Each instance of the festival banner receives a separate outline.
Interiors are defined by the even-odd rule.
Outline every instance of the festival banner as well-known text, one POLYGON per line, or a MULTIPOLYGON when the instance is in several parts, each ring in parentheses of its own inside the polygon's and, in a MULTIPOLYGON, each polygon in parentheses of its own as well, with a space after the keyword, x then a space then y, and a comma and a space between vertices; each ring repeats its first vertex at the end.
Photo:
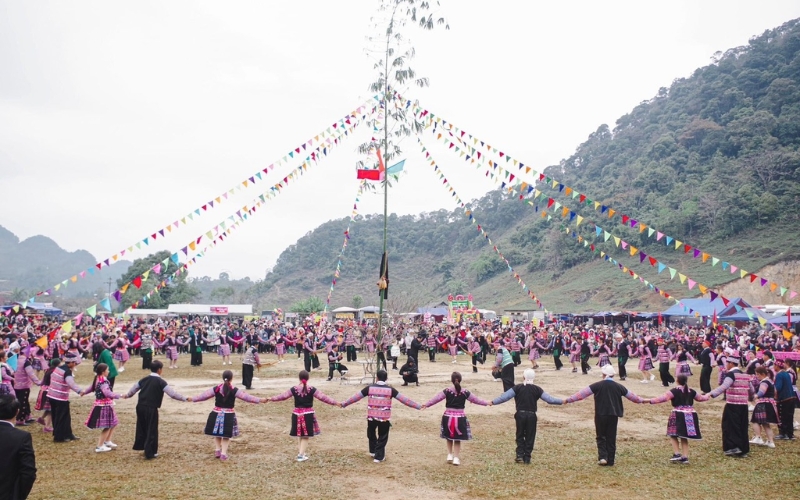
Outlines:
POLYGON ((486 175, 510 191, 518 188, 520 192, 536 192, 535 183, 543 183, 567 198, 576 199, 581 203, 614 219, 624 226, 638 229, 641 234, 647 231, 647 236, 664 242, 665 246, 677 251, 683 248, 684 254, 716 267, 719 263, 721 269, 735 275, 739 274, 739 279, 750 278, 751 284, 757 281, 762 287, 769 284, 770 290, 777 293, 782 297, 788 296, 791 300, 798 296, 798 292, 790 289, 773 280, 758 276, 730 263, 666 234, 650 225, 618 211, 610 206, 594 200, 587 195, 517 160, 503 152, 421 107, 417 107, 416 111, 419 117, 428 117, 433 124, 432 132, 438 139, 449 145, 449 149, 471 164, 485 159, 491 168, 486 175), (536 180, 532 183, 527 183, 519 179, 519 175, 532 175, 536 180), (501 166, 504 165, 517 167, 519 173, 515 174, 501 166), (497 155, 501 161, 491 160, 488 155, 497 155), (436 132, 440 126, 443 132, 436 132))
MULTIPOLYGON (((258 197, 262 202, 278 193, 293 179, 303 174, 312 163, 316 164, 322 156, 326 156, 365 119, 375 112, 377 105, 373 105, 365 114, 365 105, 362 105, 348 115, 327 129, 327 139, 323 133, 315 137, 315 141, 321 143, 314 149, 309 151, 306 145, 301 148, 306 152, 310 152, 299 166, 295 168, 280 181, 258 197)), ((122 250, 117 254, 45 290, 37 292, 35 296, 28 299, 25 303, 34 302, 38 296, 47 295, 66 287, 71 283, 75 283, 80 278, 84 278, 87 274, 91 275, 103 268, 103 264, 107 267, 120 258, 126 255, 126 251, 122 250)), ((163 237, 172 231, 172 227, 178 228, 180 223, 176 222, 133 245, 133 247, 142 248, 142 242, 146 247, 160 235, 163 237)), ((224 221, 205 233, 209 239, 213 239, 214 234, 218 234, 220 228, 225 229, 224 221)), ((190 243, 182 249, 185 255, 190 248, 193 252, 199 243, 202 237, 196 239, 195 243, 190 243)), ((215 206, 211 202, 201 208, 205 211, 215 206)), ((290 155, 294 161, 300 161, 300 155, 295 156, 293 151, 290 155)), ((278 161, 277 165, 290 162, 285 157, 278 161)), ((275 169, 275 164, 271 164, 265 170, 271 170, 275 169)), ((237 210, 236 214, 241 219, 241 210, 237 210)), ((186 218, 193 220, 191 212, 186 218)), ((200 209, 196 209, 193 213, 200 214, 200 209)), ((128 247, 128 253, 133 252, 132 247, 128 247)), ((248 186, 245 181, 240 185, 248 186)), ((227 194, 221 197, 227 200, 227 194)), ((185 218, 180 222, 186 224, 185 218)), ((261 176, 255 175, 260 181, 261 176)), ((232 215, 227 218, 233 220, 232 215)))
POLYGON ((473 225, 476 225, 477 230, 492 247, 494 251, 506 265, 509 273, 517 282, 531 299, 535 301, 538 307, 546 312, 547 311, 535 294, 525 283, 520 275, 513 268, 508 260, 502 253, 496 244, 493 243, 489 235, 477 221, 472 212, 462 201, 439 167, 425 147, 421 140, 417 136, 417 139, 425 158, 433 168, 434 173, 442 180, 442 185, 448 192, 458 206, 463 209, 465 215, 473 225))
POLYGON ((359 185, 348 224, 344 234, 344 240, 338 256, 336 268, 333 276, 331 285, 327 296, 323 314, 326 316, 330 305, 330 301, 336 284, 340 276, 342 261, 344 254, 351 236, 351 226, 358 214, 358 205, 366 183, 362 181, 359 185))

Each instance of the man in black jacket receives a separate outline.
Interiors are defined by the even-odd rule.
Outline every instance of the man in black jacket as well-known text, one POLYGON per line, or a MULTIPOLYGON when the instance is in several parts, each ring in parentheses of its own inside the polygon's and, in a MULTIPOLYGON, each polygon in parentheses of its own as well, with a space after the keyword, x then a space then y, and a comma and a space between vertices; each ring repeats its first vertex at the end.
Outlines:
POLYGON ((713 364, 713 356, 712 351, 708 342, 703 342, 703 348, 698 357, 698 361, 702 366, 700 376, 700 387, 703 395, 704 395, 712 391, 710 381, 713 369, 712 362, 713 364))
POLYGON ((149 460, 158 457, 158 411, 161 406, 164 393, 176 400, 191 402, 191 398, 187 398, 174 391, 161 376, 163 369, 163 365, 160 361, 156 360, 150 363, 151 374, 136 383, 123 398, 129 398, 139 392, 136 410, 137 420, 133 450, 144 451, 145 458, 149 460))
POLYGON ((594 394, 595 410, 596 441, 598 450, 598 465, 605 466, 613 466, 615 461, 617 427, 619 418, 623 417, 623 411, 622 396, 636 403, 646 403, 650 400, 644 400, 630 391, 624 386, 612 380, 615 373, 612 365, 606 365, 602 367, 603 380, 595 383, 568 398, 564 403, 573 403, 585 399, 589 396, 594 394))
POLYGON ((537 427, 537 401, 541 399, 549 404, 560 405, 564 404, 562 399, 552 397, 541 388, 533 384, 536 372, 532 369, 526 369, 523 374, 524 382, 511 388, 498 397, 491 401, 491 405, 501 404, 514 398, 516 406, 515 420, 516 424, 516 463, 530 464, 532 451, 534 447, 537 427))
POLYGON ((36 479, 36 471, 34 450, 32 444, 32 438, 30 433, 18 430, 13 426, 21 406, 15 397, 3 394, 0 398, 0 500, 23 500, 27 498, 36 479))

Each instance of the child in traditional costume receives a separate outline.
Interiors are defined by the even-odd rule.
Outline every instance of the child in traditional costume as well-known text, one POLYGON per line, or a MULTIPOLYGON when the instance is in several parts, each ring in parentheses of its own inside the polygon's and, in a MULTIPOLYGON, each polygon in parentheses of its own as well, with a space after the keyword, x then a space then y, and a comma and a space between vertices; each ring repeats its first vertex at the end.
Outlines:
POLYGON ((234 408, 236 399, 255 404, 267 402, 267 398, 259 398, 248 394, 231 385, 233 374, 231 370, 225 370, 222 375, 223 383, 210 389, 191 399, 195 403, 215 398, 215 405, 208 417, 204 433, 215 438, 215 457, 223 461, 229 460, 228 449, 231 438, 240 435, 238 424, 234 408))
POLYGON ((705 395, 701 395, 688 387, 686 374, 679 374, 677 378, 677 386, 668 391, 664 395, 649 400, 650 404, 658 404, 671 401, 673 408, 668 420, 667 433, 671 440, 674 453, 670 461, 681 464, 689 464, 689 440, 702 440, 699 424, 699 418, 693 407, 694 401, 707 401, 711 398, 705 395))
POLYGON ((450 377, 454 388, 447 388, 437 394, 422 406, 423 409, 434 405, 446 399, 446 409, 442 417, 440 429, 440 437, 446 440, 448 449, 447 462, 456 465, 460 465, 460 458, 461 442, 471 440, 471 429, 464 411, 466 401, 483 406, 488 406, 490 403, 461 388, 462 375, 458 372, 453 372, 450 377))
POLYGON ((295 407, 292 413, 292 422, 290 432, 290 436, 299 438, 299 449, 296 459, 299 463, 308 460, 307 450, 309 439, 321 433, 313 408, 314 398, 333 406, 341 405, 314 387, 308 385, 309 373, 303 369, 299 374, 300 384, 291 388, 282 394, 268 398, 268 401, 283 401, 290 398, 294 398, 295 407))
POLYGON ((42 416, 36 421, 43 426, 43 432, 48 433, 53 431, 52 424, 51 408, 47 395, 53 371, 61 364, 61 358, 55 358, 50 361, 50 367, 46 370, 41 382, 40 389, 34 409, 37 411, 43 411, 42 416))
POLYGON ((95 451, 96 453, 107 452, 118 447, 113 443, 112 438, 113 433, 119 422, 114 410, 114 400, 119 399, 120 395, 113 392, 108 381, 109 367, 104 363, 98 363, 94 369, 96 375, 92 384, 81 392, 81 396, 94 392, 96 400, 93 407, 85 423, 86 427, 90 429, 100 429, 101 431, 95 451))
POLYGON ((752 414, 751 421, 755 437, 749 443, 775 448, 771 424, 780 424, 775 397, 775 390, 773 382, 769 379, 770 371, 766 366, 762 365, 755 368, 755 376, 758 381, 756 397, 756 404, 752 414), (766 442, 762 438, 762 433, 766 436, 766 442))

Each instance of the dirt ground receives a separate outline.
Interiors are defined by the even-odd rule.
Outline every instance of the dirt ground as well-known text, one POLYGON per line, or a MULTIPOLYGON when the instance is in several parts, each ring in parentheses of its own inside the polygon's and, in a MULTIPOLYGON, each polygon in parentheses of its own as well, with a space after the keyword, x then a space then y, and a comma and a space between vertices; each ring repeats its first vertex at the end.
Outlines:
MULTIPOLYGON (((636 405, 625 400, 625 417, 619 421, 616 467, 597 467, 592 399, 568 406, 549 406, 540 401, 537 438, 531 466, 514 464, 514 400, 497 407, 467 406, 474 439, 463 446, 461 467, 446 464, 446 444, 438 436, 443 403, 419 412, 395 402, 386 462, 375 465, 367 453, 365 400, 345 409, 315 403, 322 434, 311 441, 308 462, 296 463, 297 442, 288 435, 292 401, 254 405, 237 401, 237 412, 242 435, 231 442, 229 462, 223 463, 213 457, 213 441, 202 432, 213 401, 183 403, 166 398, 160 413, 160 458, 150 461, 131 449, 135 426, 135 399, 118 401, 116 408, 120 421, 114 440, 120 447, 111 453, 94 453, 97 433, 82 426, 92 406, 93 396, 71 397, 73 428, 80 441, 56 444, 36 423, 27 428, 33 433, 39 474, 30 499, 183 499, 188 498, 221 499, 254 497, 296 499, 364 499, 547 498, 732 498, 736 497, 789 498, 800 495, 800 441, 778 442, 776 450, 756 446, 748 459, 725 458, 722 454, 720 428, 722 401, 697 404, 704 440, 691 444, 691 465, 683 466, 669 463, 672 451, 665 434, 669 405, 636 405)), ((463 387, 488 400, 503 392, 485 368, 475 375, 463 355, 454 366, 445 355, 435 363, 421 361, 421 387, 402 387, 397 372, 390 372, 389 382, 421 405, 447 385, 453 369, 462 372, 463 387)), ((203 367, 190 367, 188 356, 182 356, 179 370, 164 369, 164 378, 185 396, 193 396, 220 382, 223 369, 219 356, 206 354, 203 367)), ((601 378, 597 367, 588 376, 566 369, 556 372, 551 358, 541 360, 535 382, 552 395, 566 397, 601 378)), ((250 394, 270 397, 292 386, 303 363, 290 355, 285 363, 262 368, 250 394)), ((360 366, 351 362, 351 385, 324 381, 328 370, 314 372, 310 383, 340 402, 361 389, 358 378, 360 366)), ((623 383, 639 396, 652 398, 665 392, 658 381, 642 385, 633 360, 631 377, 623 383)), ((117 378, 115 392, 124 393, 144 374, 139 358, 132 358, 123 374, 117 378)), ((75 379, 83 387, 91 382, 91 363, 83 362, 75 379)), ((235 382, 240 383, 241 361, 234 355, 235 382)), ((518 382, 528 361, 515 370, 518 382)), ((689 385, 698 385, 696 374, 689 385)))

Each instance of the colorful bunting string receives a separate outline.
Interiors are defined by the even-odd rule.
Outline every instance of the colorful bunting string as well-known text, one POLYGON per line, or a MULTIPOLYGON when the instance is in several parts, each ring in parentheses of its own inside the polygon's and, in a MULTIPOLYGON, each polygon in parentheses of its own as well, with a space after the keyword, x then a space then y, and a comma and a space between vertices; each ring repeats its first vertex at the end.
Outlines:
POLYGON ((332 281, 326 300, 324 310, 324 314, 327 314, 333 292, 338 279, 339 279, 344 254, 351 236, 351 226, 358 214, 358 205, 366 182, 362 181, 359 185, 346 231, 345 230, 343 244, 338 256, 336 268, 333 276, 332 281))
POLYGON ((612 219, 616 216, 620 224, 632 228, 638 227, 640 234, 647 230, 648 236, 664 242, 666 246, 676 251, 683 248, 685 254, 716 267, 719 263, 721 269, 739 275, 739 279, 750 278, 751 284, 757 281, 762 287, 770 284, 770 290, 777 293, 782 297, 788 295, 791 300, 798 296, 798 292, 786 287, 775 281, 747 272, 740 267, 698 249, 660 231, 649 225, 620 212, 609 206, 593 200, 588 196, 533 168, 528 166, 485 142, 423 108, 417 107, 418 116, 429 118, 434 125, 432 132, 436 135, 436 130, 439 123, 448 135, 438 132, 437 139, 449 144, 449 149, 459 154, 462 159, 474 164, 476 157, 479 161, 485 158, 496 173, 487 170, 487 175, 505 188, 517 187, 521 191, 534 192, 534 182, 542 182, 566 197, 578 200, 612 219), (524 171, 524 175, 535 175, 538 179, 532 183, 523 182, 519 177, 524 171), (501 166, 502 161, 517 167, 519 172, 515 174, 501 166), (498 155, 501 161, 494 161, 486 157, 490 154, 498 155), (487 153, 481 152, 484 147, 487 153), (457 141, 461 146, 455 146, 457 141))
MULTIPOLYGON (((328 128, 328 137, 307 155, 301 165, 295 168, 281 180, 257 198, 263 202, 275 196, 292 180, 303 174, 312 163, 316 164, 321 158, 329 153, 365 119, 375 112, 377 106, 375 105, 366 112, 363 104, 347 116, 328 128), (335 134, 329 131, 336 129, 335 134)), ((67 287, 70 282, 75 283, 79 277, 83 278, 88 274, 94 274, 95 270, 101 269, 103 263, 99 263, 94 266, 57 284, 46 290, 37 292, 35 296, 28 299, 23 303, 35 302, 35 297, 54 292, 67 287)), ((230 216, 204 234, 211 240, 219 233, 220 228, 225 229, 227 219, 234 221, 234 217, 230 216)), ((203 235, 191 242, 181 249, 187 256, 190 248, 193 252, 202 241, 203 235)), ((249 210, 246 206, 235 212, 240 220, 243 212, 251 213, 261 206, 255 197, 252 203, 257 205, 249 210)), ((104 261, 105 265, 109 266, 111 260, 115 261, 126 254, 124 250, 111 258, 104 261)), ((141 249, 141 243, 149 244, 150 238, 146 238, 134 246, 141 249)), ((276 164, 288 163, 286 156, 276 164)), ((276 167, 272 163, 266 170, 272 170, 276 167)), ((178 227, 178 223, 174 223, 173 227, 178 227)), ((163 231, 159 231, 158 234, 164 235, 163 231)), ((305 152, 310 152, 304 146, 305 152)), ((166 231, 171 233, 171 227, 166 231)), ((299 161, 298 157, 293 161, 299 161)), ((292 159, 296 155, 292 154, 292 159)), ((152 239, 157 239, 151 235, 152 239)))
POLYGON ((506 265, 509 273, 518 283, 530 298, 535 301, 538 307, 546 311, 542 303, 535 294, 525 283, 522 278, 513 268, 508 260, 502 253, 496 244, 493 243, 489 235, 477 221, 474 216, 471 210, 463 203, 450 183, 446 178, 440 168, 433 159, 430 153, 419 138, 417 139, 425 158, 433 168, 434 173, 436 173, 441 181, 443 186, 448 192, 458 206, 463 209, 465 216, 469 219, 472 224, 476 225, 478 231, 491 246, 495 252, 506 265))

